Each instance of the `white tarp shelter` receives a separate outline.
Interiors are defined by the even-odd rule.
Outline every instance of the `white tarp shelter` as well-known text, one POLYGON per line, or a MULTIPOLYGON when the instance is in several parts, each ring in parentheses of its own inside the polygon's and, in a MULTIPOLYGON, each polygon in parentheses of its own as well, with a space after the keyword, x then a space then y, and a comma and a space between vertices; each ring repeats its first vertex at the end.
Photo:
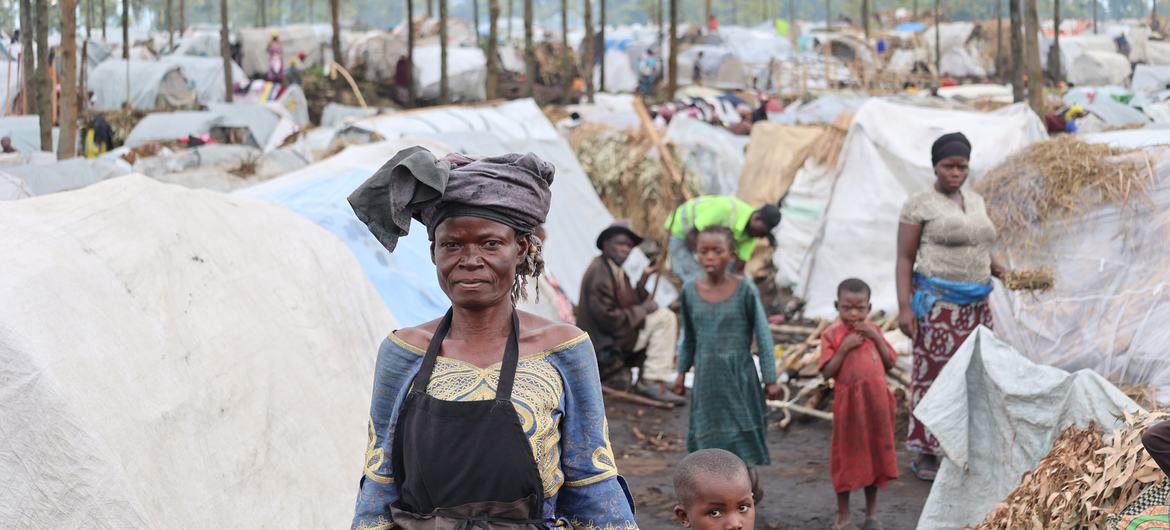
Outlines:
POLYGON ((971 181, 975 181, 986 171, 1014 152, 1048 136, 1042 123, 1024 104, 1018 104, 988 113, 934 109, 902 105, 874 99, 862 106, 855 115, 840 156, 833 191, 809 258, 796 281, 798 294, 808 301, 808 316, 830 318, 837 314, 833 307, 837 284, 845 278, 858 277, 871 284, 873 309, 894 312, 898 307, 894 288, 895 276, 896 237, 899 214, 906 199, 912 194, 929 188, 935 180, 930 159, 930 146, 941 134, 962 131, 972 142, 971 181))
POLYGON ((980 327, 963 344, 944 368, 914 413, 939 441, 945 456, 918 523, 918 530, 946 530, 974 527, 1018 485, 1020 478, 1051 450, 1053 441, 1069 426, 1087 427, 1093 421, 1107 433, 1119 425, 1118 420, 1126 411, 1135 412, 1141 408, 1094 370, 1085 369, 1073 373, 1029 361, 985 327, 980 327))
POLYGON ((1092 86, 1124 84, 1128 80, 1131 73, 1131 66, 1128 57, 1115 52, 1087 51, 1076 58, 1068 68, 1068 80, 1075 85, 1092 86))
MULTIPOLYGON (((36 115, 17 115, 0 118, 0 137, 7 136, 11 138, 13 147, 23 154, 28 154, 40 151, 41 146, 40 139, 40 118, 36 115)), ((52 143, 54 152, 58 145, 59 129, 54 127, 52 133, 52 143)))
POLYGON ((680 87, 693 84, 692 75, 694 64, 699 61, 701 77, 700 82, 704 86, 722 89, 744 89, 749 87, 750 83, 747 70, 743 62, 728 47, 708 45, 694 45, 678 54, 677 60, 679 71, 678 80, 680 87), (701 52, 702 58, 698 58, 701 52))
POLYGON ((380 342, 398 323, 381 302, 352 256, 334 236, 280 207, 253 200, 162 184, 141 176, 127 176, 68 193, 0 204, 0 300, 0 395, 0 426, 0 472, 5 478, 5 493, 0 498, 0 521, 26 528, 260 528, 288 525, 317 528, 348 527, 366 446, 371 374, 380 342))
MULTIPOLYGON (((329 24, 296 24, 263 28, 243 28, 238 31, 237 38, 241 48, 240 65, 249 76, 262 76, 268 71, 268 46, 274 33, 278 35, 281 45, 281 53, 284 65, 288 65, 292 59, 302 52, 306 54, 305 67, 313 67, 322 65, 322 54, 331 59, 331 38, 332 30, 329 24)), ((343 38, 342 46, 344 50, 347 39, 343 38)), ((343 37, 349 37, 349 32, 343 32, 343 37)))
POLYGON ((0 167, 0 173, 21 180, 31 196, 36 196, 82 188, 104 180, 123 175, 128 172, 108 160, 73 158, 44 164, 11 166, 0 167))
POLYGON ((1114 380, 1157 386, 1163 400, 1170 396, 1170 363, 1165 362, 1166 345, 1170 340, 1170 279, 1165 242, 1170 240, 1170 155, 1166 149, 1148 150, 1155 176, 1148 200, 1136 200, 1125 213, 1113 204, 1078 210, 1075 218, 1046 225, 1043 230, 1051 239, 1024 255, 1008 255, 1007 266, 1019 267, 1051 266, 1056 275, 1055 289, 1042 294, 1018 293, 996 290, 991 298, 997 334, 1035 361, 1070 369, 1090 368, 1114 380))
MULTIPOLYGON (((459 48, 449 47, 447 51, 448 69, 448 87, 451 100, 455 102, 480 101, 486 97, 486 57, 480 48, 459 48)), ((416 88, 418 97, 427 100, 436 100, 440 93, 440 48, 438 44, 415 47, 414 56, 416 88)))
POLYGON ((685 173, 685 178, 696 180, 702 193, 710 195, 735 195, 737 190, 745 157, 745 151, 749 136, 741 136, 733 134, 723 127, 716 126, 685 116, 676 116, 669 125, 663 139, 676 147, 681 168, 685 173))
MULTIPOLYGON (((159 59, 161 63, 179 66, 187 80, 191 82, 197 91, 199 103, 204 104, 226 102, 226 89, 224 77, 224 66, 222 58, 208 58, 180 55, 170 55, 159 59)), ((249 80, 242 68, 233 62, 231 66, 233 85, 240 84, 247 84, 249 80)))
POLYGON ((197 136, 210 133, 211 129, 220 121, 220 114, 210 111, 179 111, 177 112, 159 112, 148 114, 132 129, 125 140, 124 145, 132 148, 158 141, 170 141, 186 137, 190 135, 197 136))
POLYGON ((188 108, 196 105, 198 93, 191 82, 182 72, 181 65, 167 62, 134 60, 127 62, 121 59, 109 59, 94 69, 88 82, 88 87, 95 92, 95 111, 111 111, 120 109, 123 103, 129 101, 133 109, 149 111, 170 108, 188 108))
POLYGON ((215 103, 208 106, 210 111, 217 113, 220 117, 217 125, 222 127, 247 128, 250 132, 249 142, 265 152, 273 151, 278 147, 291 135, 297 132, 298 127, 287 111, 280 104, 248 103, 215 103))

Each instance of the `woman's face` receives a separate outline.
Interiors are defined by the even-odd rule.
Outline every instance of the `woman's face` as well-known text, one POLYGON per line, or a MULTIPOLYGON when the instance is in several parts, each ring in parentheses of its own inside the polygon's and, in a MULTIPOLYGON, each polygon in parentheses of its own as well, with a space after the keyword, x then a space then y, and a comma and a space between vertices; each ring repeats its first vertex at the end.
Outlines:
POLYGON ((940 190, 946 193, 953 193, 958 191, 967 179, 969 174, 969 170, 968 159, 961 156, 954 156, 941 160, 935 167, 935 173, 940 190))
POLYGON ((441 223, 435 230, 435 240, 432 246, 432 258, 436 266, 440 286, 456 307, 474 309, 509 302, 517 268, 528 249, 528 240, 518 240, 514 229, 497 222, 475 217, 453 217, 441 223))

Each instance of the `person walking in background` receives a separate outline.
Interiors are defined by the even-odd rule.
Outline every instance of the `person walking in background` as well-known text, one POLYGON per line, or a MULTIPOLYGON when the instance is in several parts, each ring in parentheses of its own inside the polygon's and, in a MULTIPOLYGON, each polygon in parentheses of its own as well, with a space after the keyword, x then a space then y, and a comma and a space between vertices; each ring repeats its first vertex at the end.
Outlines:
MULTIPOLYGON (((685 374, 694 368, 693 392, 687 438, 687 449, 692 452, 712 448, 724 449, 735 454, 750 467, 771 464, 766 442, 767 427, 765 397, 776 399, 780 394, 773 351, 773 339, 757 288, 751 281, 726 271, 734 258, 734 241, 730 229, 715 224, 704 229, 698 237, 698 252, 706 275, 686 284, 681 299, 683 339, 679 349, 677 374, 673 387, 675 393, 685 396, 685 374), (753 338, 757 345, 764 388, 751 355, 753 338)), ((755 502, 762 498, 757 471, 750 469, 755 502)))
POLYGON ((282 82, 284 77, 284 71, 282 46, 278 32, 271 32, 271 39, 267 47, 268 59, 268 69, 266 75, 266 80, 272 82, 282 82))
MULTIPOLYGON (((988 216, 984 199, 975 192, 962 189, 969 175, 971 144, 961 132, 940 136, 931 147, 931 155, 937 182, 929 189, 912 195, 902 208, 897 238, 896 283, 899 306, 899 327, 913 342, 913 364, 909 402, 911 411, 925 395, 941 371, 968 336, 979 326, 992 327, 992 316, 987 299, 992 289, 991 277, 1001 277, 1007 271, 991 254, 998 232, 988 216)), ((919 456, 911 465, 915 476, 922 480, 933 481, 938 469, 939 443, 911 413, 907 448, 919 456)))
POLYGON ((700 51, 695 58, 692 69, 692 83, 695 85, 702 85, 702 71, 701 66, 704 56, 704 52, 700 51))
POLYGON ((838 286, 836 308, 840 316, 822 333, 819 369, 826 379, 834 378, 833 427, 830 461, 832 480, 838 499, 838 513, 835 528, 839 530, 851 527, 849 507, 850 492, 864 488, 866 499, 866 520, 861 530, 876 530, 882 528, 876 517, 877 490, 898 477, 894 432, 896 402, 887 385, 886 374, 896 363, 896 353, 875 324, 867 319, 873 307, 870 303, 870 286, 858 279, 847 279, 838 286))
POLYGON ((652 95, 660 70, 660 66, 658 58, 656 57, 652 48, 648 48, 645 53, 643 58, 638 67, 639 77, 639 90, 642 95, 647 96, 652 95))

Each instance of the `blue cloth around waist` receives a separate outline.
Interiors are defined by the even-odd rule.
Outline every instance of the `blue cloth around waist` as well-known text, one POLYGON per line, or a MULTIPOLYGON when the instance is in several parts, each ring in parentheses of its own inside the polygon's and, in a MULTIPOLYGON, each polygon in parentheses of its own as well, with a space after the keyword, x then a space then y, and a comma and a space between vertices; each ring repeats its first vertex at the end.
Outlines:
POLYGON ((992 283, 972 283, 948 280, 936 277, 928 277, 915 272, 914 277, 915 290, 912 299, 912 308, 917 318, 924 318, 933 307, 935 303, 940 301, 962 305, 968 305, 986 299, 993 289, 992 283))

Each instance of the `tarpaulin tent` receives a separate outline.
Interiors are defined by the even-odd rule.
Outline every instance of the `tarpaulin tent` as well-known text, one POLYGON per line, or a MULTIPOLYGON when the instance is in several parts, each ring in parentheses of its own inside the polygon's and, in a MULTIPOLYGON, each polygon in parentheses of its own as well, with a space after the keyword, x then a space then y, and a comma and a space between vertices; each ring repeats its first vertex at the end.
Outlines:
POLYGON ((1107 128, 1121 128, 1147 124, 1151 121, 1150 117, 1133 107, 1121 103, 1109 96, 1107 92, 1080 88, 1071 90, 1064 95, 1063 99, 1066 104, 1081 104, 1090 115, 1080 120, 1078 130, 1082 132, 1098 132, 1107 128))
MULTIPOLYGON (((184 76, 196 88, 199 103, 203 104, 223 102, 226 100, 226 89, 224 77, 224 64, 222 58, 208 58, 179 55, 169 55, 160 59, 159 63, 180 66, 184 76)), ((248 77, 240 66, 232 62, 231 67, 233 85, 249 83, 248 77)))
POLYGON ((12 176, 0 172, 0 201, 21 199, 31 197, 32 193, 22 179, 12 176))
POLYGON ((987 75, 987 69, 982 63, 982 52, 979 46, 981 42, 973 37, 977 27, 973 22, 945 22, 927 29, 923 35, 923 39, 928 45, 926 46, 928 65, 934 66, 936 49, 935 45, 937 32, 941 54, 940 65, 941 70, 940 75, 950 75, 958 77, 983 77, 987 75))
MULTIPOLYGON (((479 107, 446 107, 365 119, 350 126, 379 134, 390 141, 366 146, 351 147, 337 155, 299 171, 237 193, 277 202, 327 228, 346 241, 386 303, 405 326, 418 324, 441 316, 450 304, 437 284, 425 230, 416 223, 407 237, 400 240, 394 254, 387 253, 353 214, 345 197, 401 148, 418 143, 439 154, 452 150, 473 154, 493 154, 513 151, 532 152, 556 165, 557 171, 553 186, 553 202, 546 228, 550 240, 545 249, 547 270, 554 274, 570 299, 576 302, 582 275, 596 253, 593 241, 612 220, 565 140, 560 137, 532 100, 519 100, 498 105, 479 107)), ((636 280, 647 259, 637 251, 626 266, 636 280)), ((664 283, 659 294, 667 303, 673 293, 664 283)))
POLYGON ((407 55, 407 43, 405 34, 400 35, 394 33, 377 31, 364 34, 357 38, 348 48, 346 52, 346 63, 351 72, 358 71, 364 72, 366 81, 377 82, 390 82, 394 80, 396 68, 399 59, 407 55))
MULTIPOLYGON (((33 115, 19 115, 0 118, 0 136, 7 136, 11 138, 13 147, 22 153, 40 152, 40 127, 39 116, 33 115)), ((54 127, 51 135, 52 139, 53 151, 57 148, 59 136, 59 128, 54 127)))
POLYGON ((73 158, 44 164, 12 166, 0 167, 0 173, 14 177, 23 181, 31 197, 82 188, 101 181, 128 173, 113 163, 103 160, 90 160, 82 158, 73 158))
POLYGON ((308 101, 302 86, 297 84, 288 85, 261 80, 253 80, 245 93, 235 95, 233 101, 239 103, 262 103, 277 104, 287 110, 289 114, 297 125, 303 127, 308 126, 310 122, 308 101))
POLYGON ((198 136, 208 134, 211 130, 220 120, 220 114, 212 111, 180 111, 178 112, 158 112, 149 114, 139 121, 126 137, 124 144, 128 147, 135 148, 155 141, 171 141, 190 136, 198 136))
POLYGON ((198 95, 195 88, 183 73, 179 64, 154 61, 130 60, 129 65, 123 59, 109 59, 93 70, 87 86, 94 92, 95 105, 94 109, 100 111, 119 110, 123 103, 128 101, 134 109, 148 111, 179 108, 190 108, 196 105, 198 95))
POLYGON ((633 63, 626 52, 615 49, 609 49, 604 52, 605 70, 605 87, 601 86, 601 73, 600 68, 594 68, 594 85, 600 90, 612 93, 633 93, 638 89, 639 75, 636 70, 638 63, 633 63))
POLYGON ((928 189, 934 180, 930 159, 930 146, 937 137, 949 132, 962 131, 972 142, 971 181, 975 181, 986 171, 1017 150, 1047 136, 1042 123, 1030 109, 1020 103, 989 113, 933 109, 903 105, 872 99, 859 109, 855 115, 842 151, 831 198, 810 259, 798 279, 798 293, 808 301, 807 312, 810 316, 832 318, 837 283, 846 278, 857 277, 871 283, 873 309, 893 312, 898 308, 894 286, 894 271, 898 217, 904 202, 913 193, 928 189))
POLYGON ((824 129, 819 127, 803 126, 790 126, 764 122, 753 125, 737 189, 737 195, 750 205, 757 208, 766 204, 777 204, 791 186, 798 168, 804 165, 804 160, 810 147, 821 135, 824 129))
POLYGON ((734 135, 723 127, 716 126, 694 119, 683 116, 677 116, 671 120, 663 139, 675 146, 679 163, 686 179, 693 179, 702 193, 714 195, 735 195, 740 178, 745 156, 745 149, 750 137, 734 135))
POLYGON ((692 73, 695 62, 699 61, 701 77, 700 81, 702 85, 721 89, 746 89, 751 85, 746 68, 741 60, 728 47, 708 45, 695 45, 678 54, 677 60, 679 70, 678 81, 681 86, 692 84, 692 73), (703 53, 700 61, 699 53, 703 53))
POLYGON ((1140 407, 1098 373, 1091 370, 1081 370, 1073 373, 1029 361, 985 327, 979 327, 947 363, 914 413, 938 440, 945 456, 918 523, 918 530, 946 530, 974 527, 1016 487, 1024 473, 1032 469, 1038 460, 1049 452, 1054 441, 1064 428, 1075 425, 1083 428, 1093 423, 1110 433, 1125 412, 1137 412, 1140 407))
MULTIPOLYGON (((483 100, 486 96, 486 57, 480 48, 447 48, 448 88, 451 100, 457 102, 476 101, 483 100)), ((416 88, 418 97, 430 100, 436 100, 440 94, 440 47, 436 44, 416 47, 414 54, 416 88)))
POLYGON ((7 526, 43 528, 259 528, 292 524, 299 527, 332 528, 348 526, 366 447, 371 375, 380 341, 397 325, 344 245, 327 232, 277 206, 253 200, 162 184, 140 176, 127 176, 68 193, 0 204, 0 300, 0 395, 0 426, 0 473, 6 478, 0 516, 7 526))
POLYGON ((245 128, 250 131, 249 142, 263 151, 268 152, 275 150, 291 135, 297 133, 298 127, 287 111, 279 104, 249 103, 215 103, 208 106, 209 110, 220 115, 220 119, 216 126, 235 128, 245 128))
MULTIPOLYGON (((262 76, 268 71, 268 46, 274 33, 280 39, 283 64, 287 65, 300 53, 306 53, 305 67, 321 66, 324 58, 332 59, 331 43, 332 28, 327 24, 295 24, 262 28, 241 28, 237 34, 237 40, 240 44, 240 65, 249 76, 262 76)), ((347 42, 353 35, 349 32, 343 32, 342 47, 344 52, 347 42)))
POLYGON ((1115 52, 1087 51, 1076 58, 1068 68, 1068 81, 1076 85, 1092 86, 1107 85, 1117 85, 1125 83, 1132 73, 1129 59, 1125 56, 1115 52))

